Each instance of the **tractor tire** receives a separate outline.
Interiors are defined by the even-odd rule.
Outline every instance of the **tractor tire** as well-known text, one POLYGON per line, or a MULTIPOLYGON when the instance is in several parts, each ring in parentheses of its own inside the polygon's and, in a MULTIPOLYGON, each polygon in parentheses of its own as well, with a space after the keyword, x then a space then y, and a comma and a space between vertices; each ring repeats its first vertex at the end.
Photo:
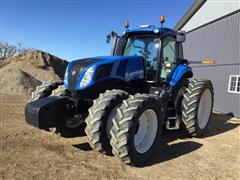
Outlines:
POLYGON ((150 95, 144 94, 136 94, 123 101, 122 105, 117 109, 117 114, 113 121, 113 125, 111 131, 111 138, 110 142, 112 147, 112 153, 122 161, 126 164, 137 166, 141 165, 145 162, 157 151, 159 151, 160 143, 160 138, 162 131, 162 117, 161 113, 162 105, 160 101, 156 98, 150 95))
POLYGON ((58 85, 58 88, 53 90, 51 94, 51 96, 65 96, 66 94, 67 89, 66 88, 64 85, 60 85, 59 87, 58 85))
POLYGON ((173 92, 173 106, 175 110, 175 113, 177 120, 180 124, 180 125, 182 129, 182 105, 183 97, 186 92, 187 86, 188 88, 189 80, 185 78, 183 79, 182 79, 178 86, 176 88, 173 92))
POLYGON ((52 81, 50 82, 45 82, 39 86, 37 86, 35 91, 32 92, 31 97, 29 101, 31 102, 44 97, 50 96, 53 90, 57 88, 59 88, 57 87, 63 84, 63 81, 52 81))
POLYGON ((211 118, 212 114, 213 105, 214 97, 213 86, 210 80, 200 79, 194 79, 189 82, 189 83, 185 93, 183 96, 182 107, 182 120, 184 124, 186 130, 188 134, 192 137, 199 137, 203 135, 206 130, 211 118))
POLYGON ((85 132, 87 136, 87 140, 91 147, 99 152, 108 155, 112 154, 111 153, 111 147, 109 138, 110 134, 110 130, 112 125, 112 120, 116 113, 116 109, 120 106, 123 100, 128 98, 128 93, 122 90, 118 90, 114 89, 115 90, 107 91, 104 93, 100 94, 98 98, 94 100, 94 102, 91 108, 89 108, 89 114, 87 118, 86 119, 86 123, 87 125, 85 129, 85 132))
MULTIPOLYGON (((83 123, 76 127, 71 127, 71 128, 66 125, 64 121, 63 121, 59 123, 57 127, 53 128, 50 129, 50 131, 62 137, 69 138, 81 136, 85 135, 84 132, 85 127, 86 127, 85 123, 83 123)), ((52 91, 51 96, 67 96, 67 92, 68 92, 67 88, 63 85, 60 85, 60 86, 52 91)))
MULTIPOLYGON (((68 90, 64 87, 63 82, 63 81, 58 80, 60 81, 44 82, 42 85, 38 86, 34 92, 32 92, 30 101, 33 101, 42 98, 50 96, 65 96, 67 91, 68 90)), ((74 128, 70 128, 65 125, 65 122, 62 121, 58 123, 57 127, 51 128, 49 128, 49 131, 63 137, 69 138, 72 137, 82 136, 84 134, 82 133, 85 127, 85 125, 84 123, 74 128)))

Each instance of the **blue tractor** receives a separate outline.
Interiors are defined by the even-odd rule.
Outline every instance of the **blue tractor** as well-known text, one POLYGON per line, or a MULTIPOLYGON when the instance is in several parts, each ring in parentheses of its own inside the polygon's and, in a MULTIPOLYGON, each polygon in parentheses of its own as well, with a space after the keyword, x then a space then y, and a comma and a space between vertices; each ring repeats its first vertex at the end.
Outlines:
MULTIPOLYGON (((149 25, 143 25, 136 29, 129 29, 129 23, 125 22, 126 29, 122 36, 118 36, 113 30, 107 37, 107 43, 113 38, 112 52, 111 56, 102 56, 91 58, 81 59, 70 62, 66 70, 64 81, 58 81, 41 84, 32 94, 32 98, 25 108, 25 118, 27 123, 41 129, 52 131, 66 137, 69 136, 75 136, 85 130, 86 136, 89 143, 92 148, 104 154, 113 154, 125 163, 132 165, 137 166, 147 161, 160 147, 162 129, 176 130, 180 128, 184 129, 190 136, 201 136, 205 131, 209 123, 211 117, 213 105, 213 87, 210 80, 202 79, 190 79, 193 75, 192 69, 189 65, 189 61, 183 58, 183 51, 182 44, 185 40, 185 32, 177 32, 171 29, 149 25)), ((161 24, 165 19, 161 17, 161 24)))

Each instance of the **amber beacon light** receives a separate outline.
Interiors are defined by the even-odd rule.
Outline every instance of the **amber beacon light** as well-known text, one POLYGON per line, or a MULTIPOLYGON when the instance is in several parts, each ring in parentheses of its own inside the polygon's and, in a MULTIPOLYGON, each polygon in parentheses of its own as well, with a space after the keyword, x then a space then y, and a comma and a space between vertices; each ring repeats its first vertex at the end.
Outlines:
POLYGON ((160 16, 161 29, 163 26, 164 21, 165 23, 165 16, 160 16))
POLYGON ((127 30, 129 26, 129 21, 127 20, 126 20, 124 25, 127 30))
POLYGON ((160 22, 161 24, 165 22, 165 16, 160 16, 160 22))

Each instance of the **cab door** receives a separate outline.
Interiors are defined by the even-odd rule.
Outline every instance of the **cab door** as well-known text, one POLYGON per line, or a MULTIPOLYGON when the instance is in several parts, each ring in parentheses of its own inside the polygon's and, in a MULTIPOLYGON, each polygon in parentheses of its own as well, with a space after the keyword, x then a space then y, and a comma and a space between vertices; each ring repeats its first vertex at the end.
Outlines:
POLYGON ((166 80, 168 79, 173 71, 177 64, 178 59, 179 59, 178 55, 179 49, 179 43, 176 42, 176 38, 172 36, 167 36, 163 39, 162 48, 162 66, 160 75, 161 79, 166 80))

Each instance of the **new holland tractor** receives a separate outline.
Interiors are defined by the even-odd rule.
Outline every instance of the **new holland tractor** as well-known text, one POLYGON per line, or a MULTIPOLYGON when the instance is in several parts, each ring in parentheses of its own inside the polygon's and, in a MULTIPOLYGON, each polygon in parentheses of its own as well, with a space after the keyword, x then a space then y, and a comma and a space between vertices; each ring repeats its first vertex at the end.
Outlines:
MULTIPOLYGON (((111 56, 102 56, 77 60, 70 62, 66 70, 64 81, 57 81, 43 84, 37 87, 25 109, 25 118, 27 123, 41 129, 48 131, 52 131, 65 137, 71 136, 75 136, 79 133, 85 131, 88 142, 92 148, 104 154, 113 154, 126 164, 137 166, 147 161, 155 152, 159 151, 160 146, 162 129, 175 130, 180 128, 186 131, 189 135, 194 137, 203 135, 209 123, 211 117, 213 105, 213 87, 210 80, 202 79, 191 79, 193 75, 192 69, 189 65, 189 61, 183 58, 183 51, 182 44, 185 40, 185 33, 162 27, 156 27, 152 25, 143 25, 135 29, 129 29, 129 23, 125 22, 126 29, 122 36, 118 36, 113 30, 107 37, 107 43, 113 38, 112 52, 111 56)), ((162 15, 160 19, 161 24, 165 21, 162 15)))

